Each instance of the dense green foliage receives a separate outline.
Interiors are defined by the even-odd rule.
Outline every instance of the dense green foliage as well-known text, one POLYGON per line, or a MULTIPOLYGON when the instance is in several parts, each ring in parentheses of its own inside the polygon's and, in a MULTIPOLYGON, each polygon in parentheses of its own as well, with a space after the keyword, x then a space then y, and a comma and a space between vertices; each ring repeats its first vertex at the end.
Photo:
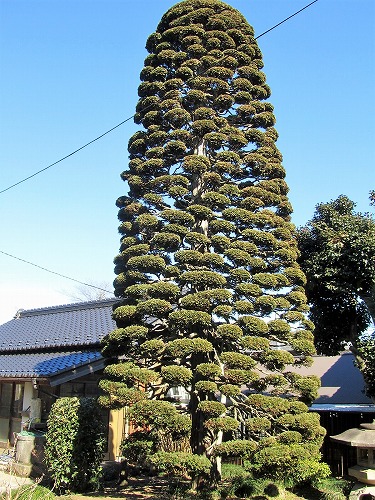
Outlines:
POLYGON ((300 263, 308 278, 307 294, 311 307, 310 315, 315 324, 315 339, 318 350, 323 353, 332 354, 342 349, 344 344, 349 341, 355 344, 360 335, 369 325, 370 317, 375 318, 375 220, 371 215, 354 212, 355 204, 344 195, 333 201, 317 205, 315 214, 309 223, 299 230, 298 239, 301 252, 300 263))
MULTIPOLYGON (((281 155, 276 146, 277 136, 272 105, 265 100, 271 95, 262 68, 262 57, 251 27, 239 12, 218 0, 186 0, 169 9, 147 42, 148 55, 142 73, 135 121, 141 128, 129 139, 130 166, 121 174, 129 189, 128 195, 118 198, 121 240, 120 254, 115 258, 115 293, 120 299, 114 311, 117 329, 102 340, 103 355, 119 359, 105 368, 105 377, 100 384, 104 394, 99 401, 107 408, 130 406, 132 420, 149 431, 160 432, 161 426, 175 434, 181 423, 175 418, 177 410, 188 417, 191 453, 208 457, 212 465, 212 477, 220 474, 221 454, 246 455, 258 462, 265 447, 275 445, 288 431, 295 431, 295 442, 312 450, 312 460, 319 461, 318 452, 323 436, 319 422, 309 419, 307 406, 296 399, 309 403, 316 397, 319 380, 314 377, 302 377, 294 367, 309 365, 314 352, 312 323, 306 319, 305 277, 296 261, 298 252, 281 155), (191 400, 186 407, 171 398, 170 389, 179 386, 188 391, 191 400), (244 439, 244 446, 235 446, 238 438, 244 439), (222 446, 224 434, 229 442, 222 446)), ((282 446, 292 446, 285 440, 282 446)))
POLYGON ((67 398, 59 398, 53 405, 48 418, 45 449, 45 460, 56 491, 60 493, 69 491, 78 492, 97 489, 100 483, 101 471, 101 464, 103 457, 105 440, 104 435, 104 427, 100 409, 95 400, 88 398, 67 398))
POLYGON ((375 334, 367 335, 363 335, 356 343, 356 351, 357 365, 361 371, 363 375, 364 379, 366 383, 366 394, 374 399, 375 399, 375 334))
MULTIPOLYGON (((298 469, 286 468, 286 474, 280 481, 274 477, 261 479, 253 476, 245 467, 232 464, 223 464, 223 483, 219 489, 221 498, 240 498, 269 499, 273 498, 278 499, 298 498, 334 500, 343 500, 347 499, 354 482, 350 480, 339 479, 335 479, 331 477, 314 479, 313 476, 310 480, 299 485, 295 485, 295 480, 299 473, 298 469), (294 495, 289 496, 288 490, 293 489, 294 495)), ((326 469, 326 474, 330 473, 328 467, 324 464, 319 465, 326 469)))

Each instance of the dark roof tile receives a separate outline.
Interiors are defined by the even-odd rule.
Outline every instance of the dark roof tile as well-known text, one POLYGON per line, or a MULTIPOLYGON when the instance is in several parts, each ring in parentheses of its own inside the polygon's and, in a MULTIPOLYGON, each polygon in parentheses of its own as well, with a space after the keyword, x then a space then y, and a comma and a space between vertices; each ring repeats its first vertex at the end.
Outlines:
POLYGON ((106 299, 104 300, 78 303, 45 308, 19 311, 14 319, 0 326, 0 353, 13 352, 25 352, 46 349, 53 350, 58 347, 67 348, 77 346, 89 346, 97 345, 104 336, 114 329, 116 325, 112 318, 112 307, 119 299, 106 299))

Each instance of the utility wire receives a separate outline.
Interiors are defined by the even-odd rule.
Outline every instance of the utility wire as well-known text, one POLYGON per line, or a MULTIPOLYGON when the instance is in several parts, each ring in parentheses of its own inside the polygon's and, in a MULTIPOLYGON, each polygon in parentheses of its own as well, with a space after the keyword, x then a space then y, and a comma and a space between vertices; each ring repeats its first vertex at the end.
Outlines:
MULTIPOLYGON (((7 191, 36 176, 52 167, 77 153, 116 129, 124 124, 134 118, 135 115, 132 115, 94 139, 77 149, 53 163, 29 176, 11 185, 4 189, 0 190, 0 194, 1 194, 7 191)), ((259 35, 254 39, 256 40, 268 33, 306 9, 318 1, 319 0, 315 0, 310 3, 275 25, 259 35)), ((146 107, 143 111, 144 111, 148 108, 146 107)))
POLYGON ((301 12, 309 7, 318 1, 319 0, 315 0, 313 1, 304 7, 293 14, 286 18, 282 21, 272 27, 259 35, 256 37, 254 38, 257 39, 261 37, 274 29, 287 21, 297 15, 301 12))
POLYGON ((0 250, 0 253, 7 256, 17 260, 33 266, 49 273, 54 274, 61 277, 78 283, 89 287, 109 293, 113 295, 113 291, 107 290, 91 284, 86 283, 81 281, 62 274, 48 269, 36 264, 18 257, 8 253, 0 250))
POLYGON ((49 169, 50 168, 75 154, 103 137, 119 127, 134 117, 133 115, 118 124, 94 139, 79 148, 67 155, 53 163, 42 169, 27 177, 8 187, 0 191, 0 195, 1 194, 22 183, 49 169))
MULTIPOLYGON (((94 139, 60 159, 53 163, 29 176, 6 188, 0 191, 1 194, 34 177, 75 154, 103 137, 127 122, 134 118, 134 114, 94 139)), ((91 284, 86 283, 76 279, 48 269, 36 264, 3 251, 0 250, 0 253, 7 256, 28 264, 50 273, 89 287, 113 294, 113 292, 91 284)), ((254 38, 258 39, 295 16, 318 1, 319 0, 315 0, 304 7, 267 30, 254 38)))

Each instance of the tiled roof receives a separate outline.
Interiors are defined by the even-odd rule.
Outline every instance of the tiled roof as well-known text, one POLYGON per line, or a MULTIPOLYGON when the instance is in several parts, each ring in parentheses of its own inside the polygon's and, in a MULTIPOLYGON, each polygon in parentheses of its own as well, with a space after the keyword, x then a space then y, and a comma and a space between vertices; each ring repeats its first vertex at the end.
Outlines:
POLYGON ((365 383, 362 375, 359 369, 355 366, 353 353, 346 351, 336 356, 313 356, 313 363, 311 367, 306 367, 290 368, 290 371, 295 371, 301 375, 315 375, 319 377, 321 381, 321 386, 318 391, 319 396, 313 403, 320 405, 339 405, 345 404, 358 405, 369 404, 373 401, 365 395, 365 383))
POLYGON ((69 349, 75 346, 96 346, 104 336, 116 327, 111 315, 113 305, 119 299, 106 299, 104 300, 78 303, 59 306, 21 311, 10 321, 0 326, 0 354, 10 352, 21 352, 40 351, 48 349, 53 351, 57 348, 69 349))
POLYGON ((46 377, 50 377, 71 369, 102 359, 99 351, 76 351, 74 352, 54 352, 23 354, 0 354, 0 378, 46 377))

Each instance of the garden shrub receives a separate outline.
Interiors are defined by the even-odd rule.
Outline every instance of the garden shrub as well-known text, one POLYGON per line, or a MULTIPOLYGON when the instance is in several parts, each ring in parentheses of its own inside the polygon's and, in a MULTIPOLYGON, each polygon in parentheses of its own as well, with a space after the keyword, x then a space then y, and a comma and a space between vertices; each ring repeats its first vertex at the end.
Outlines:
POLYGON ((280 493, 280 489, 279 486, 273 483, 269 483, 264 489, 264 492, 267 496, 272 497, 278 497, 280 493))
POLYGON ((57 400, 52 406, 47 423, 47 427, 45 451, 45 459, 51 478, 58 493, 63 493, 69 491, 79 492, 98 489, 102 472, 101 465, 103 457, 105 440, 104 435, 104 426, 99 406, 94 399, 86 398, 69 398, 65 397, 57 400))
POLYGON ((324 500, 343 500, 347 499, 354 484, 355 480, 344 479, 342 478, 326 477, 328 478, 313 480, 312 485, 315 489, 319 491, 321 495, 324 500))
POLYGON ((151 457, 151 461, 160 472, 164 472, 170 475, 191 476, 189 477, 194 478, 200 475, 205 475, 209 474, 211 467, 210 461, 207 457, 184 452, 158 452, 151 457))
POLYGON ((148 468, 150 464, 149 460, 152 453, 156 452, 156 442, 157 436, 149 431, 137 431, 124 438, 121 444, 121 453, 125 458, 127 463, 140 468, 148 468))
POLYGON ((239 477, 234 479, 233 482, 234 490, 234 494, 238 497, 248 497, 251 495, 259 494, 263 493, 263 486, 262 482, 255 479, 249 476, 245 477, 239 477))
POLYGON ((319 461, 320 455, 314 456, 308 448, 298 444, 275 444, 263 448, 256 452, 251 462, 247 462, 248 469, 253 473, 255 477, 267 478, 282 482, 289 488, 302 483, 326 478, 331 474, 328 465, 319 461))
POLYGON ((243 477, 248 475, 248 473, 244 467, 240 465, 231 463, 223 463, 222 466, 222 478, 224 481, 227 480, 231 480, 238 477, 243 477))

